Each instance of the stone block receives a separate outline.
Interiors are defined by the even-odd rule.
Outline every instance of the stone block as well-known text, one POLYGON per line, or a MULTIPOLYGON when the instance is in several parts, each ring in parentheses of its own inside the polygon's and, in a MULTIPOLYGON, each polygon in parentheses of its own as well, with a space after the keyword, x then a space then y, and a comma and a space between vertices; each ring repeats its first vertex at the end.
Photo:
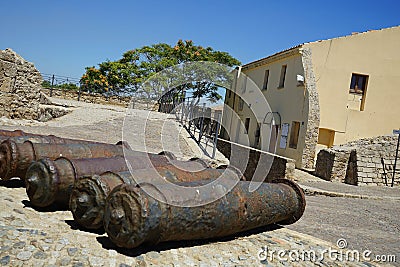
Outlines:
POLYGON ((370 178, 377 178, 379 175, 380 174, 374 173, 367 173, 367 177, 370 178))
POLYGON ((372 157, 372 162, 377 164, 381 164, 381 159, 376 157, 375 157, 373 159, 372 157))
POLYGON ((366 164, 366 167, 371 168, 375 168, 376 167, 375 163, 369 162, 366 164))
POLYGON ((365 183, 373 183, 373 179, 371 178, 364 178, 361 180, 365 183))

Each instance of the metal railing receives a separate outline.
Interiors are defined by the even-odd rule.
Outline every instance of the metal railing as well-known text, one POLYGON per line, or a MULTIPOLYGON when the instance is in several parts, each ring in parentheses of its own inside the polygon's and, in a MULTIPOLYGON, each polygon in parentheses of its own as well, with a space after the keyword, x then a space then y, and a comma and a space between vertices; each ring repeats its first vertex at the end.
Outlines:
POLYGON ((205 103, 198 105, 198 99, 190 97, 187 97, 181 104, 174 109, 174 111, 176 118, 182 125, 196 142, 205 155, 211 158, 215 158, 218 139, 219 132, 221 127, 222 111, 212 109, 211 107, 207 107, 205 103), (211 149, 211 156, 208 149, 211 149))
POLYGON ((47 74, 41 73, 44 82, 47 82, 46 87, 43 88, 49 89, 51 98, 53 95, 53 91, 55 90, 59 90, 66 91, 64 90, 79 91, 80 93, 80 82, 79 78, 76 78, 58 75, 52 74, 47 74))

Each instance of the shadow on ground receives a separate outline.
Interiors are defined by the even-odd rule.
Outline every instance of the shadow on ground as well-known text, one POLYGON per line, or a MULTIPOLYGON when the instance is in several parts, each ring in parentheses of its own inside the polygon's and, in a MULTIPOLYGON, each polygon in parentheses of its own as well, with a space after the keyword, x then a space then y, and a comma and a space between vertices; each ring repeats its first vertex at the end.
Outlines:
POLYGON ((31 202, 27 200, 22 200, 22 203, 24 206, 25 209, 26 207, 34 209, 35 211, 42 212, 49 212, 64 211, 68 211, 68 207, 66 207, 63 205, 53 204, 47 207, 39 207, 33 206, 31 202))
POLYGON ((0 180, 0 186, 8 188, 25 188, 25 184, 23 180, 18 178, 19 179, 2 180, 0 180))
POLYGON ((96 238, 103 248, 109 250, 115 250, 121 254, 131 257, 135 257, 139 256, 148 252, 155 251, 159 252, 174 249, 186 247, 186 248, 209 244, 215 242, 225 242, 233 240, 237 238, 251 235, 258 234, 275 230, 282 228, 281 226, 275 224, 262 227, 242 232, 232 235, 226 237, 205 239, 203 240, 173 241, 164 242, 154 245, 143 245, 136 248, 130 249, 117 247, 108 237, 104 236, 100 236, 96 238))
POLYGON ((104 228, 96 229, 89 229, 85 228, 80 225, 74 220, 65 220, 65 223, 69 225, 72 230, 77 230, 92 233, 100 235, 104 235, 105 233, 104 228))

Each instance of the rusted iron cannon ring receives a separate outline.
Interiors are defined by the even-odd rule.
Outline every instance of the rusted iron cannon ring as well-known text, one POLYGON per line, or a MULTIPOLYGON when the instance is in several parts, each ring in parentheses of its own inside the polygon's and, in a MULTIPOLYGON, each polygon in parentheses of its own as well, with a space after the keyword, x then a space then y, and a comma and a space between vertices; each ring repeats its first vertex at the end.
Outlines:
POLYGON ((105 204, 107 195, 111 191, 109 185, 103 182, 99 175, 94 175, 91 177, 83 177, 76 182, 72 191, 69 204, 70 210, 72 211, 74 219, 81 225, 89 229, 100 229, 103 225, 103 217, 105 204))
POLYGON ((58 186, 60 182, 57 171, 52 161, 47 158, 43 158, 37 162, 32 163, 28 169, 25 180, 26 188, 27 195, 29 196, 31 203, 35 206, 40 207, 44 207, 48 206, 53 203, 55 197, 58 191, 58 186))
POLYGON ((17 168, 18 156, 16 143, 9 140, 8 140, 1 142, 0 149, 0 173, 4 174, 2 178, 1 176, 0 178, 4 180, 8 180, 11 178, 10 174, 14 173, 17 168))

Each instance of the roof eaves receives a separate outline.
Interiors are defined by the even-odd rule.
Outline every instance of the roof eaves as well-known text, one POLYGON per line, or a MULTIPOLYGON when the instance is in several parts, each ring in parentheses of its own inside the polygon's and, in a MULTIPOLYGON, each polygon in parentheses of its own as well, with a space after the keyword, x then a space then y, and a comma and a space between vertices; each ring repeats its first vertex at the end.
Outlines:
POLYGON ((299 44, 299 45, 292 47, 274 54, 263 58, 246 64, 242 66, 242 69, 256 68, 257 67, 267 64, 272 61, 280 60, 280 59, 297 53, 299 49, 304 44, 299 44))

